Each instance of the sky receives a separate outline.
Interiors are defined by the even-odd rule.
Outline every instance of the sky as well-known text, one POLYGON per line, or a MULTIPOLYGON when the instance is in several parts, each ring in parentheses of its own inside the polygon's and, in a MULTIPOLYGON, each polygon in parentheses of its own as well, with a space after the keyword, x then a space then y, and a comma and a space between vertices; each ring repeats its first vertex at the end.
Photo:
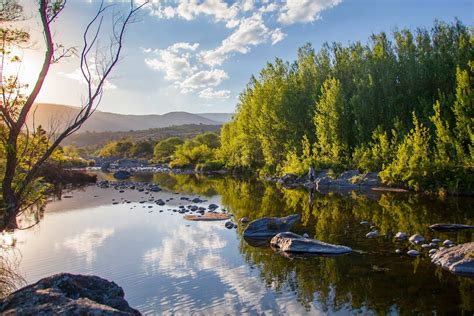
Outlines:
MULTIPOLYGON (((389 33, 396 29, 406 28, 414 30, 418 27, 431 28, 435 19, 451 23, 456 17, 469 26, 473 26, 474 16, 474 2, 470 0, 270 0, 241 0, 237 1, 215 0, 152 0, 139 12, 134 23, 129 26, 125 35, 123 54, 120 62, 115 68, 105 87, 103 99, 99 107, 100 111, 128 114, 161 114, 174 111, 185 111, 194 113, 215 112, 234 112, 239 95, 253 74, 257 75, 262 68, 277 57, 292 62, 296 57, 297 49, 309 41, 317 51, 326 42, 339 42, 345 44, 357 41, 366 43, 371 34, 383 31, 389 33)), ((71 56, 52 66, 37 101, 79 106, 85 94, 84 85, 79 72, 79 59, 71 56)), ((81 48, 83 32, 87 23, 94 15, 101 2, 97 0, 70 0, 53 27, 55 41, 67 47, 81 48)), ((22 74, 26 81, 31 80, 37 73, 43 52, 34 1, 23 0, 25 11, 31 17, 26 23, 29 31, 36 34, 35 45, 23 52, 22 74)), ((129 0, 107 0, 115 12, 125 12, 130 6, 129 0)), ((106 46, 111 17, 106 15, 103 23, 105 32, 100 43, 106 46)))

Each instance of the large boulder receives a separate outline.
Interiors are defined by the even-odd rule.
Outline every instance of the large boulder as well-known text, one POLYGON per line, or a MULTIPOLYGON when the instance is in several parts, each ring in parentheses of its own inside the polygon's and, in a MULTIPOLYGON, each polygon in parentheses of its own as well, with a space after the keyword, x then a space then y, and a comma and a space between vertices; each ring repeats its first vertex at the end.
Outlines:
POLYGON ((335 255, 348 253, 352 251, 350 247, 325 243, 314 239, 302 237, 302 236, 289 232, 284 232, 278 234, 271 239, 270 244, 273 248, 275 248, 279 251, 285 252, 289 252, 306 253, 318 254, 335 255))
POLYGON ((474 276, 474 242, 465 243, 438 251, 431 256, 432 262, 440 266, 445 269, 457 274, 460 274, 474 276))
POLYGON ((243 236, 249 238, 259 238, 272 237, 282 232, 286 232, 290 230, 293 225, 300 219, 300 215, 294 214, 286 217, 278 218, 273 217, 269 218, 267 217, 258 219, 251 222, 243 232, 243 236))
POLYGON ((25 287, 0 300, 0 314, 5 315, 141 315, 139 311, 130 307, 128 303, 124 298, 124 293, 121 287, 114 283, 95 276, 75 275, 66 273, 63 273, 42 279, 36 283, 25 287))
POLYGON ((131 177, 131 173, 127 171, 123 170, 118 170, 120 171, 116 171, 113 175, 114 178, 118 180, 125 180, 130 178, 131 177))

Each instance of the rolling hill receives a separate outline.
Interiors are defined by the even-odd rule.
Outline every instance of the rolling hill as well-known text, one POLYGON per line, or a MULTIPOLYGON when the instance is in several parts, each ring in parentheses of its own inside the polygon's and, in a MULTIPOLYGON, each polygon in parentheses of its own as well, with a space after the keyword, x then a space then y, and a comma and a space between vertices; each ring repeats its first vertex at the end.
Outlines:
MULTIPOLYGON (((221 125, 229 120, 232 114, 226 113, 210 113, 196 114, 185 112, 171 112, 161 115, 128 115, 96 111, 92 116, 81 128, 78 132, 113 132, 134 131, 185 125, 221 125)), ((48 131, 64 127, 78 112, 80 108, 70 106, 54 104, 38 103, 28 118, 27 125, 30 127, 40 125, 48 131)))

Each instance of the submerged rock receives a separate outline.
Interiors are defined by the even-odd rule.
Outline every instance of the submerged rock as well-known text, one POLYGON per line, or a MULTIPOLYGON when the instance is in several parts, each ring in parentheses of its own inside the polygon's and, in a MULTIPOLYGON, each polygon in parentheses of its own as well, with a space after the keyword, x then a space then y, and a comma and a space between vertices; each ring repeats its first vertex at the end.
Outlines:
POLYGON ((279 233, 289 231, 294 224, 300 219, 300 215, 294 214, 289 216, 280 218, 271 217, 269 218, 267 217, 258 219, 251 222, 244 231, 243 234, 244 237, 253 238, 272 237, 279 233))
POLYGON ((351 252, 352 250, 350 247, 325 243, 314 239, 306 238, 296 234, 289 232, 284 232, 278 234, 271 239, 270 245, 275 248, 279 251, 288 252, 308 253, 321 254, 343 254, 351 252))
POLYGON ((127 179, 131 177, 131 173, 127 171, 121 170, 117 171, 113 174, 113 176, 114 178, 118 180, 123 180, 127 179))
POLYGON ((437 231, 450 231, 454 230, 473 229, 474 227, 474 226, 461 224, 451 224, 442 223, 438 224, 434 224, 428 227, 431 229, 437 231))
POLYGON ((141 315, 139 311, 132 308, 124 298, 124 293, 121 287, 114 283, 95 276, 76 275, 65 273, 61 273, 42 279, 36 283, 25 287, 0 300, 0 314, 21 315, 141 315))
POLYGON ((432 255, 431 259, 433 263, 438 265, 445 269, 457 274, 462 274, 467 275, 474 276, 474 242, 462 244, 441 250, 439 250, 434 254, 432 255))
POLYGON ((422 236, 418 234, 414 234, 416 235, 412 235, 409 239, 410 242, 414 244, 418 245, 424 242, 425 240, 426 239, 422 236))

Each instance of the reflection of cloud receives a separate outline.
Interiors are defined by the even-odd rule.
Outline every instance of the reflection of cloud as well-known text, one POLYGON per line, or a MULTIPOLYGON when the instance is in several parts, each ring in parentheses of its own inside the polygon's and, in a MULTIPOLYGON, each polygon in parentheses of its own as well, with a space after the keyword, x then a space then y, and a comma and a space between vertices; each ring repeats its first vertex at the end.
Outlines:
POLYGON ((213 232, 217 227, 213 225, 201 225, 197 227, 191 227, 179 226, 172 234, 172 236, 165 238, 162 243, 161 247, 151 249, 146 252, 143 257, 144 268, 147 274, 164 274, 176 278, 188 276, 195 277, 200 269, 212 268, 212 266, 201 266, 198 262, 204 258, 209 258, 220 259, 213 252, 226 246, 227 242, 219 238, 213 232))
POLYGON ((88 264, 92 263, 94 261, 97 254, 97 248, 103 245, 106 239, 114 234, 114 228, 93 228, 86 230, 82 233, 75 236, 60 243, 55 243, 55 249, 61 249, 65 248, 73 251, 77 253, 77 255, 85 257, 88 264))

